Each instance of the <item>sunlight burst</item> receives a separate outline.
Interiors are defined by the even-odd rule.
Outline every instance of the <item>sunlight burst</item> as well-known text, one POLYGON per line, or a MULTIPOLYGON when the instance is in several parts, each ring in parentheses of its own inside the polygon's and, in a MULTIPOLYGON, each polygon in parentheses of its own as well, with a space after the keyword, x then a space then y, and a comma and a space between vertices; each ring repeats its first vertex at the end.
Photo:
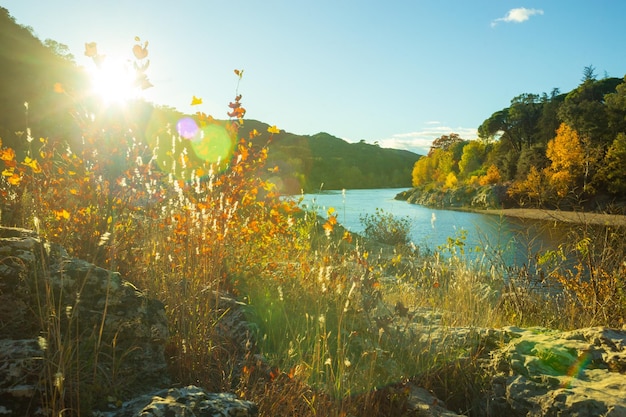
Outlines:
POLYGON ((136 92, 135 81, 136 83, 136 73, 128 64, 120 61, 110 60, 106 60, 91 72, 92 90, 94 94, 102 99, 105 104, 123 103, 133 98, 136 92))

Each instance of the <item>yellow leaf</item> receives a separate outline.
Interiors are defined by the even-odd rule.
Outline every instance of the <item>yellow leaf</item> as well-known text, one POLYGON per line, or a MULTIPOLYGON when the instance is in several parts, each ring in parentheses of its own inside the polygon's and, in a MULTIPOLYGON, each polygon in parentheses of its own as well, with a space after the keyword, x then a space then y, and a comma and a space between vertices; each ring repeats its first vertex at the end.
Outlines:
POLYGON ((199 98, 194 95, 192 98, 191 104, 192 106, 199 105, 203 103, 202 98, 199 98))
POLYGON ((274 134, 278 134, 280 133, 280 129, 279 129, 274 125, 269 127, 268 126, 267 131, 270 133, 274 134))
POLYGON ((17 174, 13 174, 12 176, 8 178, 8 182, 12 185, 17 185, 19 184, 21 180, 21 176, 20 176, 17 174))
POLYGON ((14 175, 14 168, 10 168, 2 171, 2 176, 10 177, 14 175))
POLYGON ((54 213, 57 219, 57 220, 64 219, 69 219, 70 215, 70 214, 67 210, 63 209, 61 210, 54 210, 54 213))
POLYGON ((111 224, 113 219, 112 220, 112 216, 109 216, 107 219, 107 224, 111 224))
POLYGON ((29 157, 25 157, 23 164, 30 167, 33 171, 35 173, 39 173, 42 171, 41 168, 36 159, 32 159, 29 157))

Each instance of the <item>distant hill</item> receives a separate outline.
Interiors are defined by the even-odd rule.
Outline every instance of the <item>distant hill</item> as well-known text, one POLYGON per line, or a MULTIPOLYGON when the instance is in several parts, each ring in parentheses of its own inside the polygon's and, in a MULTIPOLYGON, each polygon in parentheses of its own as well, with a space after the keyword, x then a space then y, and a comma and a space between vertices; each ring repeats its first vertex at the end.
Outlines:
MULTIPOLYGON (((411 172, 420 155, 404 150, 384 148, 363 142, 351 143, 324 132, 311 135, 297 135, 284 131, 275 135, 269 146, 268 163, 270 167, 278 166, 283 188, 292 193, 298 193, 302 190, 308 192, 323 189, 353 189, 407 187, 411 187, 411 172)), ((242 130, 242 136, 247 136, 249 131, 256 129, 260 132, 266 132, 268 124, 254 120, 245 120, 242 130)))

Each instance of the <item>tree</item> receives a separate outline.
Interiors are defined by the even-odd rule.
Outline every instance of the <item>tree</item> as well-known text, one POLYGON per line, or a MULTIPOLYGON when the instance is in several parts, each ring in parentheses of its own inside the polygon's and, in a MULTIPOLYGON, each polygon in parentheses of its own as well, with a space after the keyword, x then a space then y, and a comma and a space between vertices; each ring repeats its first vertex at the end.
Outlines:
POLYGON ((522 94, 513 98, 509 107, 494 113, 491 117, 484 121, 478 129, 479 137, 486 139, 499 136, 500 140, 507 141, 515 151, 520 152, 524 145, 530 145, 536 140, 538 122, 542 113, 542 106, 541 97, 536 94, 522 94))
POLYGON ((533 166, 524 180, 514 182, 507 192, 510 197, 516 198, 521 206, 528 204, 544 207, 547 191, 543 175, 533 166))
POLYGON ((575 89, 568 93, 558 112, 559 119, 584 136, 589 138, 593 142, 600 145, 607 146, 615 136, 616 132, 612 134, 609 129, 609 116, 605 102, 605 96, 611 93, 615 93, 618 85, 622 83, 623 79, 613 78, 608 78, 600 80, 587 79, 575 89))
POLYGON ((622 81, 622 83, 616 86, 615 92, 606 94, 604 98, 608 116, 608 122, 611 133, 617 134, 621 132, 626 133, 626 75, 622 81))
POLYGON ((450 150, 454 145, 464 142, 464 141, 459 135, 455 133, 451 133, 450 135, 443 135, 435 139, 432 143, 429 151, 428 156, 430 156, 436 151, 434 150, 440 149, 444 151, 450 150))
POLYGON ((74 62, 74 57, 71 53, 69 48, 67 45, 63 44, 51 39, 46 39, 44 42, 44 46, 51 50, 54 54, 70 62, 74 62))
POLYGON ((620 133, 613 142, 609 148, 604 158, 601 171, 601 175, 606 179, 608 191, 615 194, 621 194, 626 193, 626 172, 624 168, 626 165, 626 133, 620 133))
POLYGON ((585 160, 584 150, 577 132, 563 122, 557 131, 556 137, 548 143, 546 151, 546 156, 550 159, 551 163, 546 172, 550 183, 554 188, 558 196, 562 198, 574 190, 577 184, 577 180, 582 177, 585 160))
POLYGON ((469 178, 471 174, 480 169, 484 162, 486 149, 484 144, 480 141, 477 140, 471 141, 463 148, 463 152, 459 164, 459 173, 462 178, 469 178))
POLYGON ((493 164, 489 166, 486 174, 479 179, 479 184, 482 186, 496 184, 500 183, 501 179, 500 173, 496 165, 493 164))

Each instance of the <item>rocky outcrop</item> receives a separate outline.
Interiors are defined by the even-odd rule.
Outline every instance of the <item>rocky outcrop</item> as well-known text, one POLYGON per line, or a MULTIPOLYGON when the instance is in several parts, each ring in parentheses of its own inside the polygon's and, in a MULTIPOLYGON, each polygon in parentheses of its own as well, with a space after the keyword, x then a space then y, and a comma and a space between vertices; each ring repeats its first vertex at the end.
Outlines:
POLYGON ((83 260, 69 258, 61 247, 45 242, 31 231, 13 228, 0 228, 0 353, 0 400, 3 415, 34 415, 45 412, 46 404, 53 402, 62 402, 72 407, 87 404, 96 406, 110 400, 131 397, 143 391, 148 387, 165 386, 168 382, 164 352, 168 331, 164 305, 158 301, 150 299, 118 274, 95 266, 83 260), (84 396, 79 398, 59 393, 72 391, 84 396))
POLYGON ((394 198, 414 204, 422 205, 427 207, 443 209, 449 208, 460 209, 458 208, 471 209, 484 209, 510 207, 515 205, 506 192, 508 187, 502 185, 467 186, 446 189, 439 187, 417 187, 400 193, 394 198))
MULTIPOLYGON (((448 416, 468 414, 474 416, 577 417, 626 416, 626 329, 595 327, 564 331, 536 328, 503 327, 499 329, 459 327, 442 325, 442 315, 427 308, 410 311, 411 323, 402 323, 401 328, 417 336, 415 342, 426 346, 424 350, 435 356, 446 351, 458 353, 446 360, 459 362, 451 368, 463 370, 464 381, 472 373, 479 373, 475 391, 467 390, 465 399, 451 398, 451 391, 443 391, 418 375, 413 378, 409 396, 409 409, 427 416, 448 416), (423 386, 429 387, 436 392, 424 391, 423 386), (445 403, 436 397, 447 399, 445 403)), ((448 388, 454 388, 456 374, 440 374, 435 379, 447 380, 448 388)), ((394 331, 393 326, 388 326, 389 333, 394 331)))
POLYGON ((626 331, 599 327, 562 332, 539 328, 525 329, 511 327, 504 329, 511 338, 505 346, 492 353, 491 368, 493 372, 493 396, 490 400, 488 410, 490 415, 532 416, 590 416, 626 416, 626 331))

